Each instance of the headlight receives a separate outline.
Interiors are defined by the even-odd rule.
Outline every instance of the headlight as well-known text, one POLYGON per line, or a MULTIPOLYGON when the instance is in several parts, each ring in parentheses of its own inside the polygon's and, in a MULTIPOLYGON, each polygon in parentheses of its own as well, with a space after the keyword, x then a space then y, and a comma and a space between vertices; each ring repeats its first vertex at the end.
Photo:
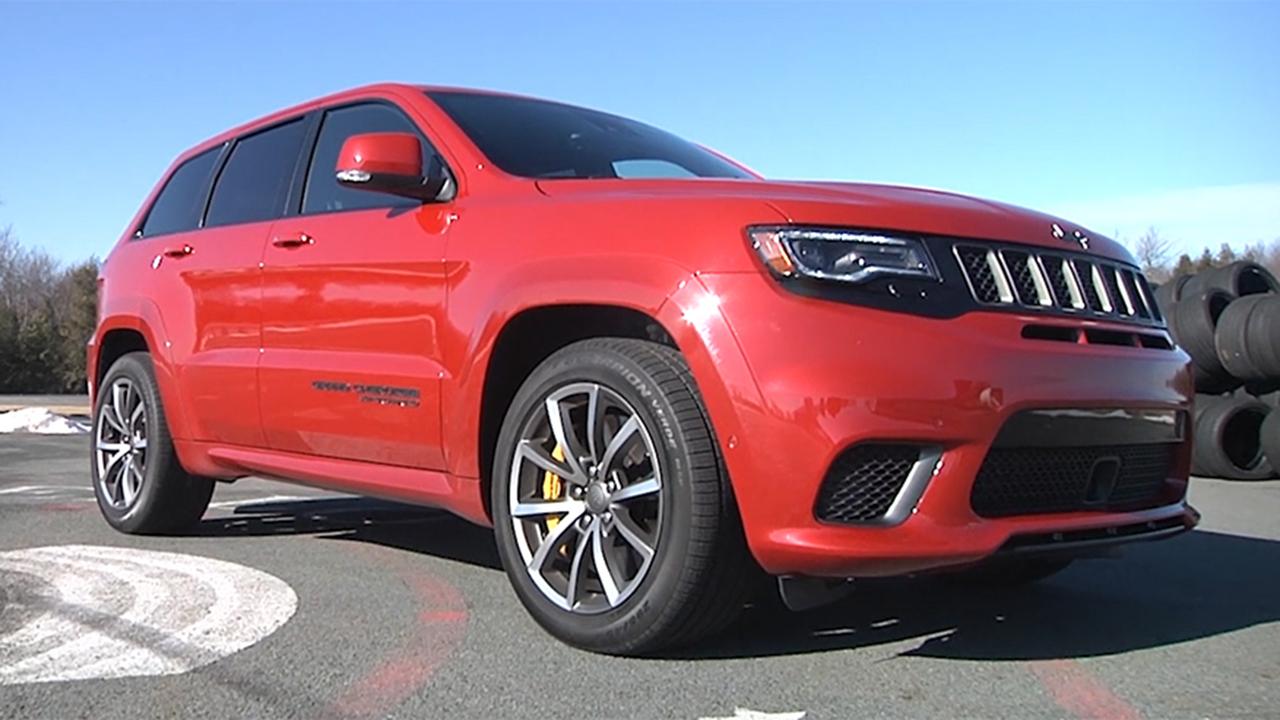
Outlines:
POLYGON ((938 279, 937 272, 923 243, 915 238, 874 232, 793 226, 748 227, 748 235, 754 248, 770 271, 781 277, 799 276, 856 283, 882 276, 899 276, 938 279))

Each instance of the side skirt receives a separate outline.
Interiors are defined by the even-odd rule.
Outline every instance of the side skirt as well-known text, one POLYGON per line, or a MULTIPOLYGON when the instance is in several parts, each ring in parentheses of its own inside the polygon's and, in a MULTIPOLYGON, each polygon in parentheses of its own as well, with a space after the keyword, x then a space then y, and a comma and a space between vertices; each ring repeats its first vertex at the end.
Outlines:
POLYGON ((478 479, 458 477, 441 471, 379 464, 196 441, 175 440, 176 448, 185 468, 191 473, 221 479, 252 475, 330 490, 440 508, 485 527, 492 525, 484 509, 481 485, 478 479))

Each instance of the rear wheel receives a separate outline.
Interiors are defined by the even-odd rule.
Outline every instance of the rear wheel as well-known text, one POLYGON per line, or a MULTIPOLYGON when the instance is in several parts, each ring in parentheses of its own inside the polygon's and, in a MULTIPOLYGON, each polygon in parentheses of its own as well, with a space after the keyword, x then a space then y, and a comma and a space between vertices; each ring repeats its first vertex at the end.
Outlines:
POLYGON ((630 339, 594 339, 569 345, 546 360, 528 377, 511 404, 499 438, 492 485, 492 504, 499 554, 517 594, 535 620, 562 641, 590 650, 621 654, 639 654, 689 642, 723 628, 738 615, 753 577, 737 513, 711 428, 688 369, 678 352, 663 345, 630 339))
POLYGON ((168 430, 151 360, 146 353, 136 352, 123 355, 109 369, 99 389, 94 411, 92 433, 93 441, 91 471, 96 499, 102 513, 110 525, 120 531, 133 534, 154 534, 178 532, 196 523, 206 509, 213 491, 214 481, 188 474, 179 464, 168 430))

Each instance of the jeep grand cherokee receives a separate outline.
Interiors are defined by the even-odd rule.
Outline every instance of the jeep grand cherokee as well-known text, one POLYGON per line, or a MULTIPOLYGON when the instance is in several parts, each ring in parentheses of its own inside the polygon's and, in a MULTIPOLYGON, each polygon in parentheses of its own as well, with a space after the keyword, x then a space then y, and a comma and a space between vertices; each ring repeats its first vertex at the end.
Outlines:
POLYGON ((494 528, 501 559, 519 598, 541 625, 563 640, 598 652, 637 653, 692 641, 729 624, 761 571, 782 578, 797 606, 824 580, 942 571, 999 583, 1034 580, 1103 545, 1168 536, 1196 524, 1187 502, 1189 378, 1186 355, 1173 346, 1147 282, 1120 244, 1062 219, 948 192, 860 184, 769 181, 716 152, 632 120, 552 102, 489 92, 378 84, 309 102, 223 133, 179 156, 105 261, 100 278, 100 323, 88 350, 94 410, 92 477, 99 504, 110 525, 129 533, 175 532, 200 520, 216 482, 254 475, 440 507, 494 528))

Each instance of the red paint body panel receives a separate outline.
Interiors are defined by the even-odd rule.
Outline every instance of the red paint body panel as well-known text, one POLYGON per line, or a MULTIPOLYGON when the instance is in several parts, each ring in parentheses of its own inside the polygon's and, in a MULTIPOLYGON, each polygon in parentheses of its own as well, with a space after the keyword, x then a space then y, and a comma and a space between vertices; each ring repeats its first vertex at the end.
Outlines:
MULTIPOLYGON (((447 161, 457 186, 452 200, 413 207, 304 215, 153 238, 133 238, 153 194, 102 267, 102 320, 90 348, 90 378, 103 371, 98 356, 108 332, 127 329, 141 333, 152 353, 178 455, 189 471, 223 479, 257 473, 342 490, 440 506, 484 523, 480 414, 495 341, 511 319, 530 309, 561 305, 608 305, 646 314, 664 328, 689 362, 720 443, 753 554, 768 572, 838 576, 894 574, 975 561, 993 552, 1013 535, 1193 516, 1185 496, 1189 448, 1184 444, 1162 508, 1135 513, 1086 512, 983 520, 968 504, 974 476, 1001 425, 1018 410, 1042 407, 1130 407, 1188 409, 1193 390, 1182 351, 1046 342, 1020 337, 1029 315, 972 312, 945 321, 791 294, 765 273, 742 235, 747 225, 792 223, 894 230, 1067 248, 1048 231, 1054 222, 1074 231, 1078 226, 1030 211, 944 192, 840 183, 781 183, 761 180, 527 180, 498 171, 417 86, 379 85, 320 99, 234 129, 191 150, 177 161, 280 120, 368 99, 394 103, 410 117, 447 161), (863 439, 901 439, 944 446, 944 459, 912 515, 896 527, 838 527, 817 522, 812 511, 819 484, 837 453, 863 439), (305 235, 311 242, 277 244, 305 235)), ((1088 232, 1092 254, 1131 263, 1119 244, 1088 232)), ((1086 326, 1089 321, 1035 318, 1039 322, 1086 326)))
POLYGON ((444 223, 438 220, 439 208, 429 207, 410 212, 373 209, 312 215, 278 221, 271 231, 274 238, 309 236, 314 243, 295 247, 267 246, 263 271, 261 381, 262 422, 268 446, 276 450, 412 467, 444 469, 440 425, 440 331, 445 309, 444 223), (350 383, 350 390, 316 390, 316 382, 350 383), (417 395, 395 394, 380 388, 412 389, 417 395))
MULTIPOLYGON (((783 292, 768 278, 758 274, 703 274, 700 279, 731 330, 760 391, 763 406, 742 414, 742 441, 726 454, 753 550, 766 569, 820 575, 891 574, 976 559, 993 552, 1012 535, 1118 524, 1116 516, 1092 512, 1069 515, 1041 515, 993 520, 976 517, 968 503, 974 477, 1001 426, 1016 412, 1029 408, 1076 407, 1189 408, 1190 384, 1183 353, 1131 347, 1094 346, 1027 340, 1019 335, 1024 323, 1043 319, 981 312, 943 321, 867 309, 850 314, 845 307, 783 292), (839 451, 862 440, 900 440, 942 445, 945 457, 911 517, 895 529, 834 527, 817 522, 810 503, 795 503, 794 497, 815 498, 821 479, 839 451), (850 560, 841 548, 859 547, 859 556, 850 560)), ((1183 514, 1190 447, 1184 444, 1178 466, 1168 481, 1168 506, 1154 516, 1183 514)))

